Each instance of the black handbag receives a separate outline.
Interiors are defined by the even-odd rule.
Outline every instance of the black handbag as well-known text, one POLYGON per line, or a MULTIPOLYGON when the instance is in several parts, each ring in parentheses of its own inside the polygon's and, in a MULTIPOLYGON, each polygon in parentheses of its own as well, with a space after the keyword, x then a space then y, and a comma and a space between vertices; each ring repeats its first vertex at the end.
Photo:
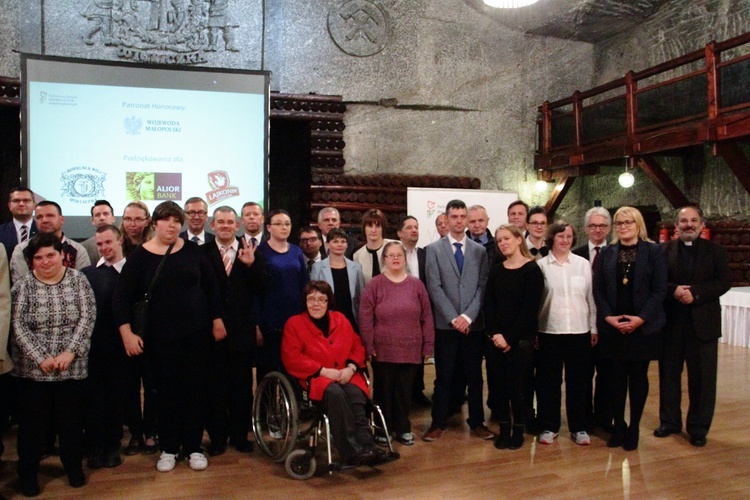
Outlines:
POLYGON ((160 272, 164 265, 166 260, 173 248, 174 244, 171 244, 168 248, 164 256, 161 260, 149 285, 149 286, 142 299, 136 302, 132 307, 131 329, 133 333, 139 336, 143 336, 146 327, 149 304, 151 296, 151 292, 160 272))

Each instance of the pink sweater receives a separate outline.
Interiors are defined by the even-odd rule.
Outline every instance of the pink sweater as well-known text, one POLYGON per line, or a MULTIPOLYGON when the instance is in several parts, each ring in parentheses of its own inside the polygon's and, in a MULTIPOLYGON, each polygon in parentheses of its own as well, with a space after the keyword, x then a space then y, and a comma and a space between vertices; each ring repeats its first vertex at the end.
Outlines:
POLYGON ((361 337, 368 356, 376 354, 378 362, 405 363, 417 364, 421 363, 423 356, 432 355, 434 347, 434 326, 431 308, 427 290, 420 280, 411 276, 399 283, 392 282, 384 275, 379 275, 371 280, 366 286, 360 302, 359 316, 361 337))

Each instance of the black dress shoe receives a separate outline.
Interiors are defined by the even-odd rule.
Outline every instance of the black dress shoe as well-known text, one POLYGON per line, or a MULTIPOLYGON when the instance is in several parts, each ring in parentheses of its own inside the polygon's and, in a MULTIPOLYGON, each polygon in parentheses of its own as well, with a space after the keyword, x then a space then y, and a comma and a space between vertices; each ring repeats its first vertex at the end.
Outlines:
POLYGON ((347 465, 354 466, 368 465, 374 461, 376 457, 375 449, 371 448, 367 448, 362 450, 349 460, 348 459, 347 465))
POLYGON ((207 451, 209 455, 213 457, 218 456, 219 456, 225 453, 227 449, 226 445, 218 444, 212 444, 208 447, 207 451))
POLYGON ((68 472, 68 477, 70 486, 74 488, 79 488, 85 485, 85 476, 82 469, 77 469, 72 471, 68 472))
POLYGON ((705 435, 703 434, 692 434, 690 438, 690 441, 691 445, 698 447, 702 447, 706 445, 707 444, 707 440, 705 435))
POLYGON ((639 435, 639 427, 630 427, 627 431, 624 438, 622 446, 625 451, 632 451, 638 449, 639 435))
POLYGON ((89 469, 98 469, 104 467, 104 452, 100 449, 94 449, 90 454, 87 460, 87 465, 89 469))
POLYGON ((144 444, 142 439, 138 438, 131 438, 127 446, 124 451, 124 454, 130 456, 136 455, 142 452, 144 448, 144 444))
POLYGON ((20 488, 21 494, 27 497, 36 497, 41 493, 41 489, 37 479, 36 477, 32 479, 21 479, 20 484, 20 488))
POLYGON ((240 440, 234 442, 234 446, 237 451, 243 453, 249 453, 253 452, 254 448, 254 443, 246 439, 240 440))
POLYGON ((103 466, 106 468, 112 468, 117 467, 122 464, 122 459, 120 455, 119 448, 115 448, 104 453, 103 458, 103 466))
POLYGON ((159 447, 158 438, 155 436, 151 437, 147 437, 147 440, 151 439, 154 443, 150 445, 146 443, 143 446, 143 450, 144 454, 149 455, 155 454, 159 451, 159 447))
POLYGON ((655 437, 660 438, 664 438, 669 436, 673 434, 677 434, 681 430, 670 427, 663 425, 661 425, 655 429, 653 433, 655 437))
POLYGON ((622 447, 625 439, 626 429, 625 425, 616 425, 607 443, 607 447, 612 448, 622 447))
POLYGON ((412 398, 412 404, 418 407, 428 408, 432 406, 431 402, 422 392, 412 398))

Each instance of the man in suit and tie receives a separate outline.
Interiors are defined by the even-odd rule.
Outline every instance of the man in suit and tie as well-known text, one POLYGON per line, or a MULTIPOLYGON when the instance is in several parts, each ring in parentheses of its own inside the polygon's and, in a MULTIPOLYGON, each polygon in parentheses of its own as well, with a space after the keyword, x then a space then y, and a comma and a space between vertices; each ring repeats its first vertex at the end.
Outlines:
POLYGON ((667 323, 663 331, 663 349, 659 364, 660 406, 660 424, 654 432, 655 437, 663 438, 682 430, 681 398, 681 385, 683 365, 687 364, 689 404, 686 420, 686 428, 692 445, 699 447, 705 446, 715 407, 717 371, 718 340, 721 335, 721 310, 719 298, 731 288, 731 276, 727 253, 721 245, 699 237, 705 223, 702 213, 698 207, 686 206, 677 211, 675 226, 679 239, 664 243, 668 269, 668 291, 665 303, 667 323))
POLYGON ((501 260, 501 258, 494 238, 491 232, 488 228, 489 221, 489 217, 484 207, 480 205, 474 205, 468 208, 467 236, 484 247, 488 255, 490 269, 501 260))
POLYGON ((5 247, 7 257, 10 260, 16 245, 26 241, 37 234, 37 227, 32 217, 34 212, 35 206, 34 195, 32 191, 25 187, 17 187, 10 190, 8 206, 13 218, 10 222, 0 225, 0 241, 5 247))
POLYGON ((205 201, 199 197, 191 197, 186 202, 184 208, 187 219, 187 229, 180 233, 180 237, 187 241, 191 241, 199 245, 203 245, 214 241, 215 237, 214 235, 205 231, 205 225, 208 219, 208 207, 205 201))
POLYGON ((312 270, 312 266, 326 257, 325 250, 320 232, 316 227, 306 226, 300 230, 299 237, 299 243, 304 255, 305 264, 309 275, 312 270))
POLYGON ((241 210, 241 217, 244 228, 244 233, 242 237, 245 242, 245 246, 250 247, 256 247, 267 239, 263 232, 264 223, 264 219, 263 209, 261 205, 255 202, 250 201, 245 203, 241 210))
POLYGON ((427 287, 434 309, 436 334, 435 339, 435 357, 436 375, 435 390, 433 395, 432 422, 423 439, 427 441, 433 441, 441 437, 446 427, 449 414, 451 386, 457 359, 462 358, 468 389, 469 416, 468 423, 474 435, 483 439, 493 439, 494 435, 484 424, 484 412, 482 398, 483 383, 481 367, 485 341, 482 301, 489 272, 487 253, 484 248, 466 236, 467 207, 462 200, 451 200, 446 206, 449 234, 426 247, 426 265, 427 287))
MULTIPOLYGON (((102 226, 115 224, 115 218, 111 204, 106 200, 96 200, 91 209, 91 222, 95 230, 102 226)), ((97 246, 96 239, 96 235, 87 239, 80 243, 86 250, 92 265, 96 266, 101 258, 97 246)))
MULTIPOLYGON (((409 274, 420 279, 426 286, 425 259, 426 251, 422 248, 416 246, 419 240, 419 225, 417 219, 410 215, 408 215, 401 219, 397 227, 397 235, 403 246, 406 256, 407 267, 409 274)), ((424 379, 424 364, 421 363, 415 376, 412 393, 412 403, 418 406, 427 407, 431 406, 430 400, 425 396, 423 392, 425 388, 424 379)))
MULTIPOLYGON (((335 207, 329 206, 321 209, 318 214, 318 226, 321 232, 323 241, 326 242, 328 234, 332 229, 340 229, 341 221, 339 212, 335 207)), ((356 238, 348 237, 347 238, 347 248, 344 256, 352 261, 354 252, 361 246, 356 238)), ((325 254, 324 259, 327 255, 327 243, 324 247, 325 254)))
POLYGON ((508 219, 508 223, 517 226, 522 233, 525 233, 527 226, 527 219, 530 206, 521 200, 516 200, 509 205, 507 211, 508 219))
POLYGON ((239 229, 239 221, 235 210, 227 205, 214 210, 211 227, 216 236, 214 241, 207 243, 204 247, 216 275, 225 313, 224 322, 227 332, 225 339, 212 344, 210 355, 210 395, 208 407, 206 428, 211 442, 207 452, 215 457, 226 452, 227 441, 240 452, 251 452, 254 444, 247 439, 253 400, 253 353, 256 342, 256 322, 251 305, 255 297, 263 287, 264 268, 261 254, 255 252, 257 247, 247 246, 236 234, 239 229))
MULTIPOLYGON (((60 205, 53 201, 45 200, 38 203, 35 209, 35 220, 40 233, 53 233, 61 240, 63 247, 62 254, 64 267, 73 268, 80 270, 90 265, 90 260, 86 251, 79 243, 65 237, 63 232, 64 218, 60 205)), ((25 251, 29 244, 28 240, 16 246, 10 261, 12 283, 16 282, 30 271, 29 264, 25 251)))
MULTIPOLYGON (((598 426, 608 431, 612 430, 612 417, 608 397, 611 391, 606 388, 607 381, 605 375, 606 369, 603 364, 608 362, 600 358, 598 348, 594 345, 592 352, 591 376, 589 380, 586 415, 588 420, 587 427, 598 426), (593 384, 594 371, 596 374, 596 385, 593 384), (591 397, 593 392, 593 402, 591 397)), ((571 252, 586 259, 591 263, 592 270, 600 252, 607 244, 607 239, 611 229, 611 216, 608 210, 600 206, 590 208, 586 213, 584 219, 584 230, 588 238, 586 243, 571 252)))

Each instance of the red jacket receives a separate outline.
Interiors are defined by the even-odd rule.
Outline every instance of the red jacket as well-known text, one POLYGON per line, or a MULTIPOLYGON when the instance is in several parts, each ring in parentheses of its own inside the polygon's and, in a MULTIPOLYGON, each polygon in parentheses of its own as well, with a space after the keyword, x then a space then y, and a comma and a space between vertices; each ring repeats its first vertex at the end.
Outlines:
POLYGON ((351 325, 344 315, 336 311, 329 311, 330 331, 328 338, 313 324, 307 312, 292 316, 285 324, 282 340, 282 361, 285 368, 291 375, 299 379, 300 383, 308 391, 310 400, 322 400, 324 392, 332 380, 318 374, 322 368, 342 369, 351 361, 360 368, 349 382, 359 387, 369 398, 370 392, 362 372, 365 366, 365 351, 359 336, 354 332, 351 325))

